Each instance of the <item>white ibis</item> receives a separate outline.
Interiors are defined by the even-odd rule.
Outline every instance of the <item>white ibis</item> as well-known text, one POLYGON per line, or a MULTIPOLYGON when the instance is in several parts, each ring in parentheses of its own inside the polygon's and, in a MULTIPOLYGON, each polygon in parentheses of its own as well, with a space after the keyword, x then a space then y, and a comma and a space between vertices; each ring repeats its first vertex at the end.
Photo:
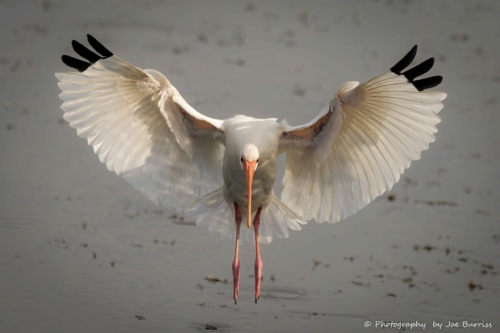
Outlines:
POLYGON ((255 303, 259 299, 262 268, 259 243, 270 243, 273 236, 288 237, 288 229, 297 230, 308 220, 334 223, 351 215, 391 188, 411 162, 418 159, 434 138, 445 93, 424 91, 441 83, 443 77, 437 76, 416 80, 414 79, 430 70, 434 62, 432 58, 411 69, 404 71, 416 55, 417 45, 387 72, 363 83, 349 82, 343 84, 319 114, 306 125, 292 126, 275 118, 260 119, 239 115, 223 120, 209 118, 196 111, 184 100, 174 86, 159 71, 139 69, 114 55, 89 34, 87 40, 97 53, 91 51, 76 41, 72 42, 73 48, 86 62, 65 55, 62 62, 80 72, 57 73, 65 119, 76 129, 79 136, 85 138, 108 169, 119 175, 153 202, 175 211, 186 211, 196 216, 196 224, 236 239, 233 267, 233 297, 236 303, 238 297, 240 269, 239 254, 240 228, 243 219, 249 229, 253 224, 256 250, 255 269, 255 303), (280 201, 273 191, 278 167, 277 156, 286 152, 286 168, 280 201))

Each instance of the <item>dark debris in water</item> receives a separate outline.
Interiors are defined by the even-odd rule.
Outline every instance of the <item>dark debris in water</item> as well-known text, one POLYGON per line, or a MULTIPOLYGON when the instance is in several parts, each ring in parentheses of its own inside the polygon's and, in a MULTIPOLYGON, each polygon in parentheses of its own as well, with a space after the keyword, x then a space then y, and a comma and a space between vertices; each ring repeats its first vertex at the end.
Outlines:
POLYGON ((321 263, 322 265, 322 262, 318 260, 313 260, 313 266, 312 270, 314 271, 321 263))
POLYGON ((136 318, 138 320, 145 320, 147 319, 143 316, 141 315, 137 315, 133 317, 136 318))
POLYGON ((470 39, 470 35, 468 33, 464 32, 460 34, 459 33, 455 33, 451 36, 451 40, 455 42, 466 42, 470 39))
MULTIPOLYGON (((249 274, 248 277, 250 278, 254 278, 254 274, 249 274)), ((264 279, 264 276, 261 276, 261 281, 265 280, 264 279)))
POLYGON ((192 226, 196 226, 196 222, 194 221, 185 221, 184 217, 179 217, 175 214, 170 217, 170 220, 171 218, 173 224, 177 225, 192 226))
POLYGON ((209 281, 207 282, 216 283, 220 283, 227 284, 228 282, 228 280, 226 279, 223 280, 218 278, 211 275, 210 275, 206 277, 205 276, 205 280, 209 281))
POLYGON ((197 40, 200 42, 204 43, 208 41, 208 40, 207 36, 203 33, 200 33, 199 35, 198 33, 197 40))
POLYGON ((233 327, 229 325, 223 323, 217 322, 211 322, 207 323, 195 323, 189 326, 199 332, 213 331, 226 332, 233 331, 233 327))
POLYGON ((481 263, 480 268, 481 269, 480 272, 482 275, 488 275, 486 274, 494 275, 498 275, 499 273, 498 271, 494 271, 494 265, 489 263, 481 263))
POLYGON ((437 247, 429 245, 430 244, 428 244, 424 246, 423 249, 429 252, 433 250, 437 249, 437 247))
POLYGON ((358 286, 371 287, 371 283, 364 283, 360 281, 353 280, 352 283, 353 285, 358 286))
POLYGON ((413 282, 413 278, 411 277, 407 277, 409 278, 404 278, 403 281, 405 283, 411 283, 413 282))
POLYGON ((58 247, 63 247, 65 249, 69 249, 70 245, 65 239, 61 238, 56 238, 55 237, 54 242, 58 247))
MULTIPOLYGON (((476 266, 473 272, 477 274, 476 278, 481 277, 500 274, 500 270, 491 263, 487 262, 482 262, 474 257, 475 251, 466 249, 459 249, 448 246, 437 246, 432 243, 421 243, 413 246, 413 250, 417 252, 426 252, 435 254, 437 249, 438 255, 445 257, 449 260, 443 261, 438 260, 439 264, 447 265, 445 272, 447 274, 457 274, 463 270, 456 261, 476 266)), ((372 278, 365 282, 362 275, 359 274, 351 281, 352 285, 371 288, 370 280, 374 282, 376 287, 380 283, 387 283, 389 280, 400 281, 410 289, 414 289, 425 292, 424 285, 434 292, 441 292, 440 282, 436 281, 429 282, 421 280, 415 277, 419 272, 412 265, 392 266, 393 270, 397 271, 401 269, 406 270, 406 274, 402 276, 395 276, 388 274, 381 274, 375 272, 375 268, 369 267, 366 269, 373 272, 370 276, 372 278)), ((470 291, 482 290, 486 287, 471 279, 467 284, 470 291)), ((369 255, 370 262, 374 263, 387 271, 390 267, 378 261, 374 261, 373 255, 369 255)), ((392 292, 385 295, 388 297, 397 298, 404 297, 404 295, 392 292)), ((451 239, 450 235, 445 235, 437 234, 437 240, 451 239)), ((500 242, 500 234, 493 234, 491 239, 496 243, 500 242)), ((347 256, 342 259, 353 261, 354 257, 347 256)), ((473 301, 481 302, 480 297, 473 301)), ((392 248, 398 248, 398 246, 393 245, 392 248)), ((460 292, 459 296, 464 296, 460 292)), ((492 288, 493 292, 497 290, 492 288)), ((341 292, 335 292, 336 295, 341 292)), ((318 261, 317 266, 321 263, 318 261)), ((443 280, 447 281, 448 277, 443 280)))
POLYGON ((435 246, 429 245, 431 244, 427 244, 421 245, 417 244, 413 247, 414 251, 425 250, 425 251, 430 252, 437 249, 437 247, 435 246))
POLYGON ((489 216, 491 213, 489 211, 477 209, 476 211, 476 215, 477 214, 485 216, 489 216))
POLYGON ((414 178, 408 177, 404 177, 404 186, 405 188, 409 186, 416 186, 414 187, 418 186, 418 183, 416 179, 414 178))
POLYGON ((299 96, 304 96, 306 92, 304 88, 297 84, 296 84, 293 89, 292 91, 292 95, 299 96))
POLYGON ((438 283, 432 283, 425 281, 424 281, 420 284, 427 286, 431 288, 433 288, 434 291, 439 292, 440 292, 441 289, 440 288, 438 283))
MULTIPOLYGON (((177 241, 175 238, 171 240, 170 243, 170 245, 175 245, 175 241, 176 243, 177 241)), ((167 245, 169 242, 164 240, 162 243, 164 244, 162 245, 167 245)), ((156 244, 156 239, 155 242, 156 244)))
POLYGON ((141 244, 132 242, 132 245, 133 247, 142 249, 143 247, 143 245, 141 244))
POLYGON ((448 269, 447 268, 446 273, 451 274, 455 274, 460 271, 460 267, 456 267, 453 269, 448 269))
POLYGON ((492 238, 496 244, 497 243, 500 242, 500 235, 496 234, 495 233, 492 237, 492 238))
MULTIPOLYGON (((308 313, 308 316, 327 316, 332 317, 333 315, 331 314, 323 313, 311 312, 313 313, 308 313)), ((278 319, 276 315, 275 319, 278 319)))
POLYGON ((480 284, 476 283, 474 280, 470 280, 468 284, 468 286, 470 290, 471 291, 475 290, 477 287, 480 291, 481 290, 485 288, 480 284))

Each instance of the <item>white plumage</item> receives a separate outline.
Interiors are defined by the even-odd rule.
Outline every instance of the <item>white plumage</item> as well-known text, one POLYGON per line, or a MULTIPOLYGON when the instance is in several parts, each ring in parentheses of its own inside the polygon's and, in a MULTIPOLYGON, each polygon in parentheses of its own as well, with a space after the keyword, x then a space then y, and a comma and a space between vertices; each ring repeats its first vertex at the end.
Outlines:
MULTIPOLYGON (((334 109, 329 130, 323 137, 317 137, 314 143, 318 148, 309 150, 303 148, 293 149, 293 142, 288 144, 286 167, 282 200, 288 205, 295 208, 297 213, 307 220, 314 218, 319 223, 325 222, 334 223, 353 214, 392 187, 399 179, 404 170, 410 166, 411 161, 420 159, 421 151, 428 149, 429 143, 433 142, 440 118, 436 115, 443 107, 442 101, 447 94, 436 92, 420 92, 403 76, 388 72, 360 85, 356 82, 344 84, 336 95, 327 105, 317 118, 323 116, 334 109)), ((298 130, 306 126, 288 127, 289 131, 298 130)))
MULTIPOLYGON (((364 83, 348 82, 342 86, 317 117, 307 124, 293 127, 285 123, 277 123, 275 119, 256 119, 240 115, 223 121, 204 116, 192 108, 162 74, 154 70, 142 70, 111 54, 98 60, 81 72, 57 73, 64 116, 80 137, 85 138, 108 169, 115 172, 150 200, 173 211, 182 211, 187 208, 197 219, 197 224, 230 237, 234 236, 234 207, 228 203, 231 199, 224 191, 223 181, 233 177, 232 173, 240 173, 239 190, 233 196, 242 198, 245 194, 244 176, 237 167, 241 148, 246 143, 255 142, 262 157, 254 181, 253 200, 267 208, 270 202, 276 202, 271 211, 263 210, 261 242, 270 242, 273 236, 288 237, 287 229, 300 230, 299 224, 311 219, 321 222, 334 223, 351 215, 391 188, 411 162, 418 159, 434 138, 445 93, 419 91, 406 77, 389 71, 364 83), (276 173, 276 156, 284 151, 287 155, 281 203, 272 192, 276 173), (267 182, 256 186, 260 178, 266 178, 267 182)), ((81 45, 74 41, 75 50, 84 57, 81 45)), ((66 56, 65 62, 77 60, 66 56)))
POLYGON ((176 113, 175 106, 180 105, 202 120, 219 127, 222 122, 204 116, 191 109, 161 73, 151 70, 143 71, 114 56, 97 61, 83 73, 56 73, 61 91, 60 97, 64 102, 61 107, 65 112, 64 117, 77 132, 79 136, 85 138, 108 169, 114 171, 149 199, 158 204, 175 211, 193 202, 203 194, 222 184, 220 170, 222 166, 221 159, 224 147, 217 139, 207 140, 203 136, 216 137, 216 132, 203 133, 197 138, 191 138, 187 127, 176 113))
POLYGON ((445 93, 422 91, 440 84, 442 77, 414 80, 431 68, 434 61, 430 59, 403 73, 416 55, 416 46, 389 71, 364 83, 350 82, 343 84, 325 107, 310 123, 295 127, 272 119, 258 119, 240 115, 224 120, 211 119, 194 110, 162 74, 154 70, 142 70, 115 56, 92 37, 88 35, 89 43, 100 55, 73 41, 74 50, 88 62, 63 55, 63 62, 81 72, 57 73, 65 118, 81 137, 85 138, 108 169, 121 176, 150 200, 171 210, 187 212, 195 216, 197 224, 228 237, 237 236, 233 271, 235 282, 234 295, 237 299, 239 270, 238 249, 241 220, 247 218, 248 228, 254 222, 257 251, 256 270, 256 300, 260 286, 261 263, 258 242, 270 243, 274 236, 289 237, 288 229, 300 230, 300 225, 311 219, 321 222, 334 223, 353 214, 392 187, 406 168, 433 142, 445 93), (277 155, 287 153, 281 201, 274 195, 273 188, 278 168, 277 155))

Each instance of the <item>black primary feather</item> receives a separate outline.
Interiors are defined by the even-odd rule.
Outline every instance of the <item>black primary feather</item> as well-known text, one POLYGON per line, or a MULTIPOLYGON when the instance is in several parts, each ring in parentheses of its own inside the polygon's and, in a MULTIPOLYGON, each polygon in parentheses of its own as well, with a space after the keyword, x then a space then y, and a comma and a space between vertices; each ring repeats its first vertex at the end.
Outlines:
POLYGON ((92 36, 88 34, 87 37, 90 44, 97 52, 105 58, 107 58, 113 56, 113 53, 111 52, 106 48, 92 36))
POLYGON ((81 72, 84 72, 91 64, 75 58, 65 55, 63 55, 62 58, 63 63, 72 68, 76 69, 81 72))
POLYGON ((403 73, 401 74, 404 75, 410 82, 412 81, 417 77, 422 75, 428 72, 433 66, 434 62, 434 58, 430 58, 418 65, 410 69, 403 73))
POLYGON ((76 53, 82 57, 88 60, 92 64, 103 58, 98 55, 87 48, 78 42, 74 40, 73 39, 72 44, 73 48, 76 53))
POLYGON ((398 75, 400 75, 403 70, 412 62, 416 55, 417 49, 417 45, 415 45, 399 62, 390 69, 391 71, 392 72, 398 75))
POLYGON ((422 92, 421 91, 435 87, 441 83, 442 81, 442 76, 435 76, 423 79, 414 81, 412 83, 418 91, 422 92))

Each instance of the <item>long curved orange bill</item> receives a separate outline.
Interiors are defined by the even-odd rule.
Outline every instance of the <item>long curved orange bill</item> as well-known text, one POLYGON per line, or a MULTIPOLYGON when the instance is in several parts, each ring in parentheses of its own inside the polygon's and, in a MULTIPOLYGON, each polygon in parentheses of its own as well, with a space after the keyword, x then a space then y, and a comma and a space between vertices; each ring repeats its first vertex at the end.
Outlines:
POLYGON ((247 224, 248 228, 250 228, 252 223, 251 217, 252 197, 252 188, 253 178, 257 161, 255 160, 251 162, 244 160, 243 163, 243 169, 245 173, 247 181, 248 193, 248 207, 247 224))

